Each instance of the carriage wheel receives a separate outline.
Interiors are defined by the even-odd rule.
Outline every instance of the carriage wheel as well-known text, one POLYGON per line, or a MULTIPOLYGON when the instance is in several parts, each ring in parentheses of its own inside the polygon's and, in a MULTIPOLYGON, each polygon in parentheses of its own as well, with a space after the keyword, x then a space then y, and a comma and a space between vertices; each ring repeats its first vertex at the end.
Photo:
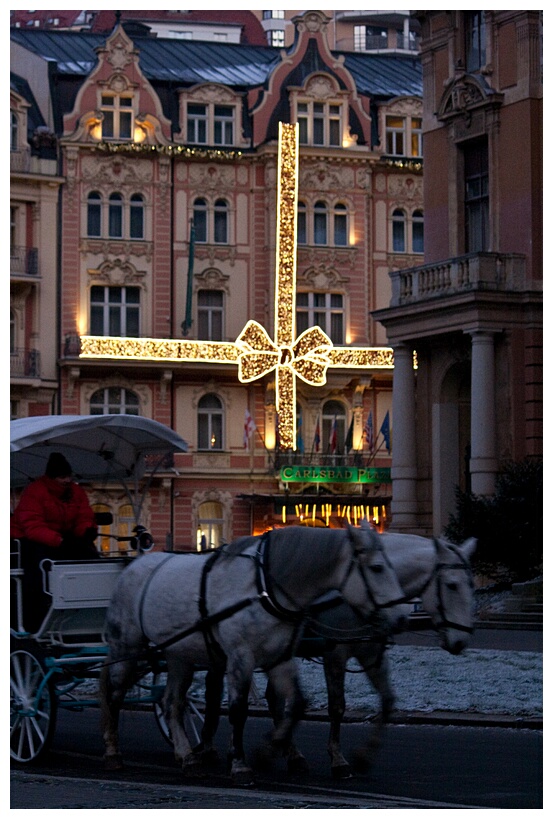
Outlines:
MULTIPOLYGON (((193 699, 188 698, 184 719, 184 725, 186 733, 193 748, 200 744, 201 740, 201 732, 204 719, 193 699)), ((161 696, 154 704, 154 715, 158 726, 165 740, 172 746, 173 744, 170 729, 166 720, 163 708, 161 696)), ((161 694, 165 686, 166 673, 162 673, 154 676, 154 686, 158 686, 161 694)))
POLYGON ((16 763, 29 764, 38 760, 47 751, 53 736, 57 710, 57 703, 53 681, 47 678, 47 671, 36 647, 23 644, 11 652, 10 675, 10 756, 16 763))

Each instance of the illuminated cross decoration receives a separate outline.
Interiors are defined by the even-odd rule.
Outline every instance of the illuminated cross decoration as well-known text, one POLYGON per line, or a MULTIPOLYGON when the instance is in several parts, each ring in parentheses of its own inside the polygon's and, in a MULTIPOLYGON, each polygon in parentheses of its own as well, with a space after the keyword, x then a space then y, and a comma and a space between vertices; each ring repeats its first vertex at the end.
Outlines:
POLYGON ((312 386, 325 385, 327 367, 355 369, 392 369, 394 352, 389 348, 372 348, 336 347, 319 326, 310 327, 295 339, 296 311, 295 299, 296 285, 296 242, 298 167, 298 126, 280 123, 278 155, 278 212, 277 225, 274 341, 260 324, 253 320, 249 321, 234 343, 159 339, 82 336, 80 358, 95 358, 136 359, 175 362, 238 363, 238 378, 243 383, 249 383, 275 371, 275 402, 278 415, 278 429, 281 449, 296 449, 296 376, 312 386))

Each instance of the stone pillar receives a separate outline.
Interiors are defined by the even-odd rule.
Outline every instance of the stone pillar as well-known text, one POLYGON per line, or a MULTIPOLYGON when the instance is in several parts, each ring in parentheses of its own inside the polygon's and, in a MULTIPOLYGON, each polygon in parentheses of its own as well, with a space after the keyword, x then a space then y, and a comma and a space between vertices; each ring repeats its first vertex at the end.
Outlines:
POLYGON ((478 495, 490 496, 494 494, 497 469, 495 407, 494 337, 492 332, 475 331, 471 333, 472 345, 471 380, 471 450, 470 467, 472 492, 478 495))
POLYGON ((392 406, 393 428, 392 463, 391 475, 393 496, 391 505, 393 530, 413 530, 417 522, 416 483, 417 474, 415 436, 415 385, 413 363, 413 351, 408 345, 401 343, 394 347, 393 400, 392 406))

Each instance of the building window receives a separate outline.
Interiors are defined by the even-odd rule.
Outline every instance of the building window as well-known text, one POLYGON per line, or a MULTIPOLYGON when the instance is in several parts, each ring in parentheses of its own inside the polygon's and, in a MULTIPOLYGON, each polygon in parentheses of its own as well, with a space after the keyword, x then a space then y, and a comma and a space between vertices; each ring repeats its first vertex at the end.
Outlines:
POLYGON ((113 193, 109 196, 108 209, 108 236, 111 238, 123 238, 123 198, 121 194, 117 193, 113 193))
POLYGON ((102 198, 99 192, 92 192, 88 195, 87 204, 87 235, 90 237, 100 237, 102 234, 102 198))
POLYGON ((297 292, 296 297, 296 326, 298 335, 312 326, 319 326, 330 338, 334 344, 344 344, 344 318, 343 295, 335 293, 307 292, 297 292))
POLYGON ((219 502, 213 501, 209 501, 201 504, 198 511, 198 520, 196 544, 197 551, 202 551, 208 549, 215 549, 223 544, 223 507, 219 502))
POLYGON ((466 146, 464 154, 465 194, 465 219, 466 253, 487 251, 489 243, 489 185, 488 162, 488 149, 487 140, 481 140, 466 146))
POLYGON ((205 243, 208 241, 207 220, 207 203, 205 199, 201 198, 197 198, 194 202, 193 211, 193 217, 195 233, 195 241, 201 243, 205 243))
POLYGON ((387 29, 375 26, 358 25, 360 26, 354 26, 354 51, 364 51, 382 49, 388 48, 388 34, 387 29))
POLYGON ((228 244, 229 240, 229 206, 225 199, 216 199, 212 211, 208 204, 207 200, 203 198, 198 198, 194 201, 193 208, 193 216, 195 232, 195 241, 199 243, 206 243, 210 242, 218 244, 228 244))
POLYGON ((222 199, 215 200, 214 209, 214 243, 227 244, 228 242, 228 205, 226 201, 222 199))
POLYGON ((307 244, 307 210, 305 202, 298 202, 297 211, 297 244, 307 244))
POLYGON ((334 245, 344 246, 348 245, 347 219, 347 207, 343 204, 339 203, 334 206, 334 216, 333 220, 334 234, 334 245))
POLYGON ((102 124, 102 139, 124 140, 128 140, 132 139, 133 131, 133 98, 129 96, 110 95, 104 94, 101 97, 101 111, 103 115, 102 124))
POLYGON ((214 145, 232 145, 234 141, 233 132, 234 109, 232 106, 214 105, 214 145))
POLYGON ((394 115, 386 115, 386 152, 388 155, 407 156, 422 156, 422 118, 418 117, 405 117, 394 115))
POLYGON ((465 21, 466 53, 466 65, 467 71, 472 72, 478 71, 486 65, 486 42, 485 11, 470 11, 464 13, 465 21))
POLYGON ((394 252, 402 253, 406 252, 406 217, 404 211, 399 209, 393 211, 392 220, 392 248, 394 252))
POLYGON ((198 450, 223 450, 223 408, 220 400, 215 394, 206 394, 200 400, 198 406, 198 450))
POLYGON ((267 32, 267 40, 269 45, 275 47, 284 47, 285 39, 285 35, 284 30, 271 30, 267 32))
POLYGON ((323 103, 311 101, 297 103, 297 123, 299 127, 299 144, 325 146, 342 146, 342 105, 328 102, 323 103))
POLYGON ((144 197, 140 194, 132 194, 130 201, 130 239, 144 239, 144 197))
POLYGON ((189 102, 187 106, 187 142, 193 144, 225 146, 232 146, 235 141, 235 121, 237 114, 237 109, 236 105, 208 104, 201 104, 189 102))
POLYGON ((137 395, 133 392, 127 389, 119 387, 106 387, 93 393, 90 399, 90 415, 119 414, 139 415, 139 400, 137 395))
POLYGON ((13 111, 11 111, 11 120, 10 143, 10 151, 17 151, 19 146, 18 143, 18 118, 17 114, 13 111))
POLYGON ((207 128, 208 122, 206 105, 196 104, 189 103, 187 107, 187 141, 192 143, 207 144, 207 128))
POLYGON ((96 285, 91 287, 90 306, 90 335, 102 336, 138 337, 140 329, 140 289, 136 287, 104 286, 96 285))
POLYGON ((264 20, 271 19, 284 19, 284 10, 263 10, 262 16, 264 20))
POLYGON ((224 295, 222 291, 214 290, 200 290, 198 293, 198 339, 202 340, 217 341, 223 341, 223 309, 224 295))
POLYGON ((10 352, 12 355, 15 353, 17 346, 17 339, 16 316, 12 309, 10 311, 10 352))
POLYGON ((340 402, 331 400, 324 403, 322 413, 322 446, 321 450, 323 454, 331 455, 344 453, 346 418, 344 407, 340 402))
POLYGON ((422 210, 417 210, 413 212, 412 221, 412 253, 424 253, 424 218, 422 210))
POLYGON ((314 235, 314 244, 319 245, 326 245, 328 240, 328 217, 326 203, 319 201, 315 203, 313 215, 314 235))

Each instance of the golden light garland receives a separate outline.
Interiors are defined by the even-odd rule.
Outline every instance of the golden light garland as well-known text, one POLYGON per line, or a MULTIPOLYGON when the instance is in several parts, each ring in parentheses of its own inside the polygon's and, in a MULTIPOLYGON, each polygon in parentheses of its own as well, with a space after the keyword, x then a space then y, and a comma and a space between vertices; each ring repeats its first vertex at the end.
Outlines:
POLYGON ((297 198, 298 186, 298 126, 280 123, 278 158, 278 205, 277 226, 274 342, 260 324, 253 320, 249 321, 234 343, 166 339, 81 336, 80 358, 106 358, 177 362, 196 362, 238 365, 238 378, 241 383, 249 383, 275 370, 275 402, 278 415, 278 428, 281 448, 287 450, 296 449, 296 376, 312 386, 325 385, 327 368, 370 369, 393 369, 393 352, 391 348, 380 347, 374 348, 334 347, 330 338, 317 326, 309 328, 295 339, 296 249, 297 198))

